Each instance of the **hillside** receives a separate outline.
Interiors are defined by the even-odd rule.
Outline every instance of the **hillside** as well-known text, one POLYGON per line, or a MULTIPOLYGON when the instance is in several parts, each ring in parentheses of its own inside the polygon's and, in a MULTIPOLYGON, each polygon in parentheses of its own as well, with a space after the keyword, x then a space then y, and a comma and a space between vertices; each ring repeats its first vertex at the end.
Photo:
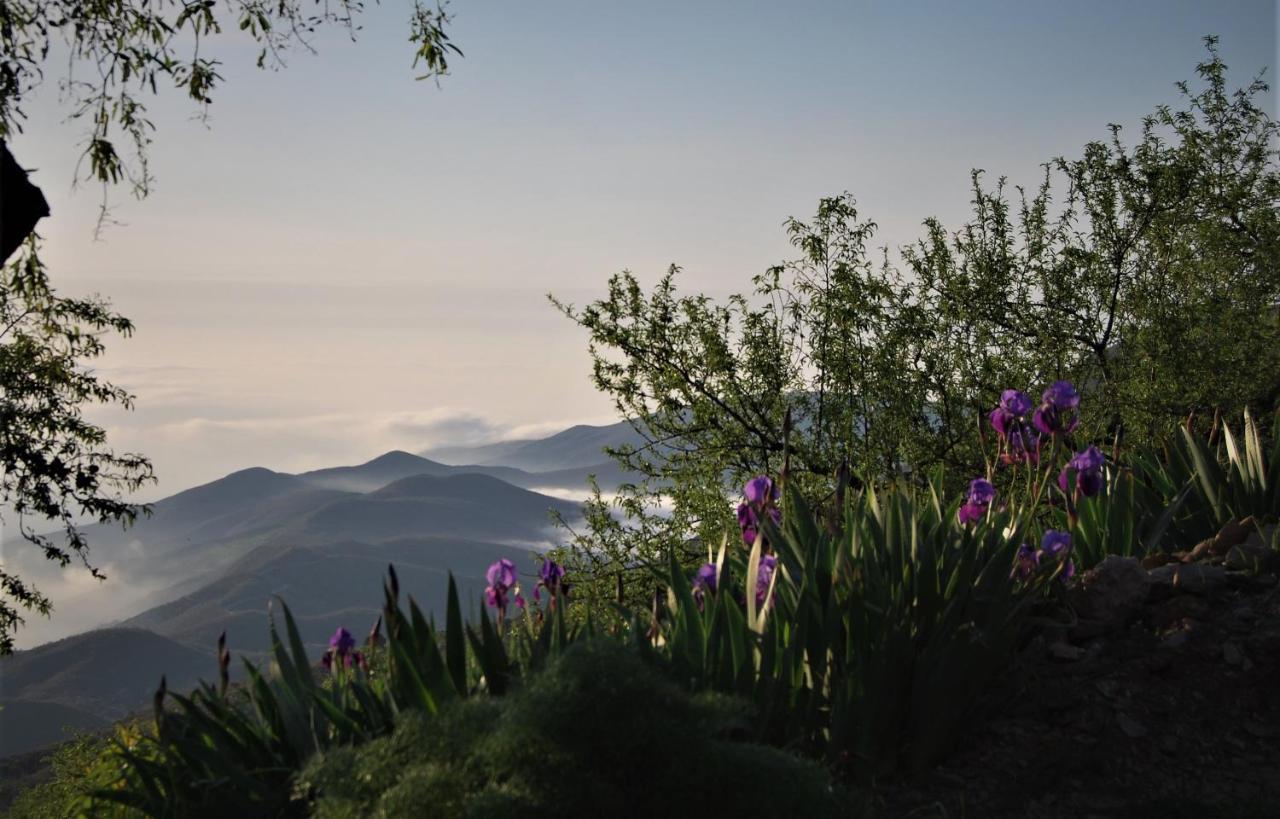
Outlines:
POLYGON ((206 651, 199 651, 152 632, 137 628, 108 628, 80 634, 4 658, 0 672, 0 755, 17 753, 64 739, 63 724, 85 729, 99 727, 148 702, 163 674, 175 690, 192 687, 200 677, 211 678, 217 675, 212 646, 206 651))
POLYGON ((518 488, 492 477, 475 474, 464 474, 446 477, 419 475, 399 480, 369 494, 344 496, 306 514, 286 527, 278 537, 293 542, 333 541, 347 539, 371 542, 415 535, 448 536, 480 540, 544 541, 551 526, 547 511, 554 510, 570 518, 579 514, 577 505, 518 488))
POLYGON ((229 644, 235 652, 262 652, 269 647, 267 609, 276 595, 286 602, 297 621, 304 640, 319 651, 337 626, 345 626, 360 636, 366 633, 378 616, 382 603, 381 591, 388 565, 394 563, 404 594, 413 596, 426 614, 443 612, 449 571, 457 578, 464 604, 479 605, 486 567, 502 557, 513 559, 532 583, 536 562, 527 552, 503 545, 443 537, 425 537, 371 544, 351 541, 303 546, 269 546, 260 548, 238 563, 229 573, 178 599, 140 614, 126 622, 129 626, 150 629, 191 646, 213 646, 220 632, 227 631, 229 644))

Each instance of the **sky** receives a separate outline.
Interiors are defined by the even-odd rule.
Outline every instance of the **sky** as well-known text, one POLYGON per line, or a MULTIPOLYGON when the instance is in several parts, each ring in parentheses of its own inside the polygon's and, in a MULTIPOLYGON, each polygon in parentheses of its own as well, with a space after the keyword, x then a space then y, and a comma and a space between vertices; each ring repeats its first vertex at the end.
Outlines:
POLYGON ((1276 64, 1277 11, 1275 2, 774 2, 453 1, 450 37, 465 53, 439 83, 413 81, 407 3, 390 0, 365 10, 356 42, 340 32, 322 33, 280 71, 255 69, 253 45, 232 35, 216 50, 224 79, 204 120, 189 101, 169 91, 147 102, 156 129, 149 157, 157 184, 143 202, 113 190, 113 223, 95 240, 100 190, 72 184, 84 130, 58 98, 59 63, 28 109, 30 120, 10 147, 51 203, 53 215, 39 226, 53 282, 66 295, 102 294, 137 325, 132 338, 111 340, 97 371, 136 393, 135 411, 94 411, 115 448, 149 454, 161 481, 140 499, 151 500, 251 465, 293 471, 367 460, 385 451, 542 435, 570 424, 616 421, 609 399, 592 390, 586 335, 547 303, 547 292, 578 305, 602 296, 608 276, 628 268, 648 284, 678 263, 682 288, 719 295, 749 289, 751 276, 790 256, 781 222, 811 214, 820 198, 849 190, 880 228, 876 243, 895 248, 916 238, 929 215, 955 227, 967 216, 973 167, 1030 187, 1039 181, 1041 161, 1078 151, 1115 121, 1132 131, 1157 104, 1177 102, 1176 80, 1193 80, 1205 34, 1218 34, 1233 86, 1276 64))

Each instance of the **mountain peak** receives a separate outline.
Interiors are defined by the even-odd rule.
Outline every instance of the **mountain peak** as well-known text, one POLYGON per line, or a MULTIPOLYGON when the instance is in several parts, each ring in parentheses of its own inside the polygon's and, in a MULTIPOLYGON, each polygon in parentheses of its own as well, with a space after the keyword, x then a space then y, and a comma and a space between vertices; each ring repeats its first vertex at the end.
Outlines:
POLYGON ((420 465, 441 466, 434 462, 420 456, 401 450, 391 450, 361 465, 366 467, 379 466, 420 465))

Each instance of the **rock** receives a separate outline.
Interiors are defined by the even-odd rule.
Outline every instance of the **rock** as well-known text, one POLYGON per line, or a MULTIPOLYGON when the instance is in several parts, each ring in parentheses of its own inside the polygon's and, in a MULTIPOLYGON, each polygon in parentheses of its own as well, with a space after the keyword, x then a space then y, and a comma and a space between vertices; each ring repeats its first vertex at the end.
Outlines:
POLYGON ((1213 542, 1208 551, 1215 556, 1225 556, 1232 547, 1241 543, 1257 528, 1255 521, 1251 515, 1238 521, 1229 521, 1213 539, 1213 542))
POLYGON ((1222 567, 1197 563, 1195 564, 1171 564, 1151 570, 1148 574, 1149 579, 1154 587, 1169 589, 1207 596, 1212 595, 1222 590, 1227 585, 1227 571, 1222 567))
POLYGON ((1140 738, 1148 735, 1148 730, 1142 725, 1125 713, 1119 713, 1117 716, 1117 721, 1123 733, 1130 738, 1140 738))
POLYGON ((1053 658, 1065 661, 1079 661, 1086 653, 1083 648, 1063 642, 1057 642, 1052 644, 1048 648, 1048 655, 1053 658))
POLYGON ((1263 570, 1274 554, 1271 544, 1275 534, 1275 526, 1271 525, 1260 531, 1255 529, 1247 538, 1231 547, 1226 553, 1225 564, 1228 569, 1259 571, 1263 570))
MULTIPOLYGON (((1162 638, 1161 643, 1165 648, 1176 649, 1184 647, 1190 640, 1192 636, 1201 630, 1200 624, 1193 620, 1186 619, 1181 621, 1162 638)), ((1158 659, 1162 655, 1153 655, 1152 660, 1158 659)))
POLYGON ((1148 614, 1148 621, 1153 626, 1161 631, 1185 620, 1202 620, 1208 615, 1210 606, 1204 599, 1192 595, 1178 594, 1158 605, 1151 607, 1148 614))
POLYGON ((1222 648, 1224 661, 1230 665, 1239 665, 1243 664, 1245 658, 1240 648, 1232 643, 1228 642, 1223 644, 1222 648))
POLYGON ((1148 594, 1149 575, 1135 558, 1126 558, 1112 555, 1108 557, 1096 566, 1082 574, 1077 582, 1068 589, 1068 600, 1079 618, 1079 624, 1071 630, 1074 637, 1084 638, 1110 632, 1121 628, 1138 613, 1148 594))
POLYGON ((1198 560, 1206 558, 1211 555, 1211 551, 1215 542, 1214 538, 1210 538, 1202 541, 1195 546, 1189 554, 1190 560, 1198 560))

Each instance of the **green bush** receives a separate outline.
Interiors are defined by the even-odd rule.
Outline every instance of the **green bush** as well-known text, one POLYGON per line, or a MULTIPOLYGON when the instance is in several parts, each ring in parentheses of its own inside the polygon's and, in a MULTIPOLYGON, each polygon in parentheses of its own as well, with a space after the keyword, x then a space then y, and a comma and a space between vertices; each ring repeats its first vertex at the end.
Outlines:
POLYGON ((455 704, 433 717, 418 713, 400 722, 392 735, 356 748, 335 749, 317 757, 299 778, 297 789, 314 800, 314 815, 326 819, 419 816, 428 804, 434 817, 506 816, 591 817, 602 813, 653 816, 683 812, 821 817, 847 814, 849 798, 833 789, 823 768, 779 750, 740 739, 752 733, 753 716, 748 703, 712 694, 690 695, 638 659, 634 652, 610 639, 581 641, 554 660, 524 688, 509 697, 455 704))

